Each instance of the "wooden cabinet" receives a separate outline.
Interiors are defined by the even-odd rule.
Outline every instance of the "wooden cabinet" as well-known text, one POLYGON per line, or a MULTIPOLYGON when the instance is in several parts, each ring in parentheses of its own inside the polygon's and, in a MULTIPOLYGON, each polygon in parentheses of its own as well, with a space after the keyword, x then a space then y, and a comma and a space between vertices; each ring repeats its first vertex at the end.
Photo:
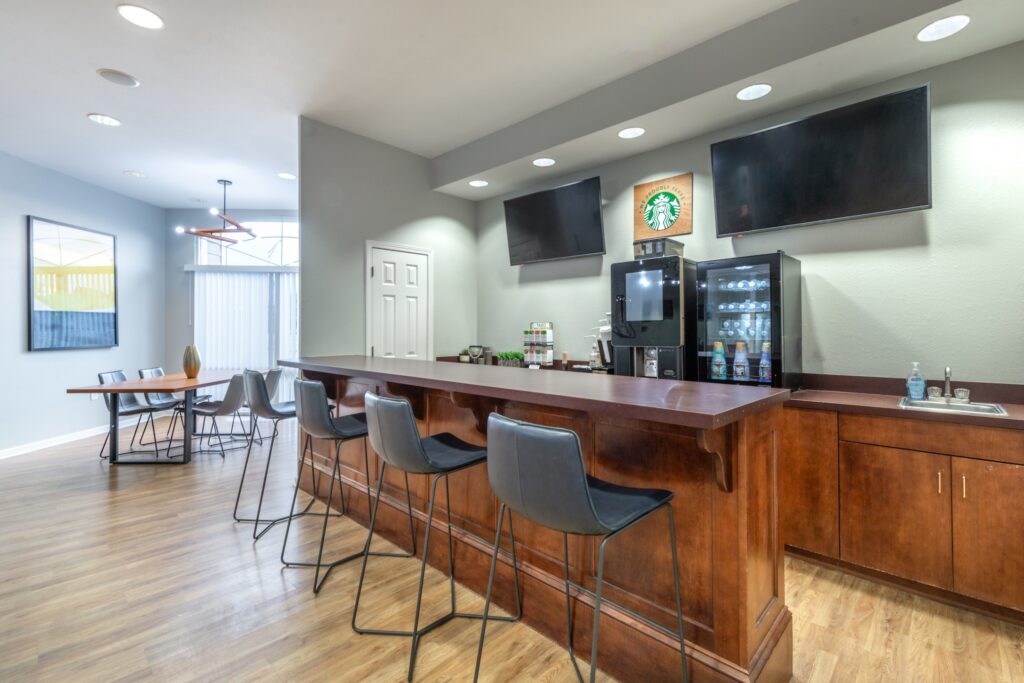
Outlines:
POLYGON ((840 556, 842 560, 944 589, 953 589, 952 528, 951 493, 951 456, 849 442, 840 442, 839 451, 841 550, 840 556))
POLYGON ((953 475, 953 548, 954 588, 958 593, 1024 611, 1024 466, 955 457, 952 461, 953 475))
POLYGON ((781 469, 782 531, 785 544, 832 558, 838 558, 840 553, 839 522, 838 421, 837 413, 828 411, 786 408, 784 412, 784 427, 781 456, 781 469))

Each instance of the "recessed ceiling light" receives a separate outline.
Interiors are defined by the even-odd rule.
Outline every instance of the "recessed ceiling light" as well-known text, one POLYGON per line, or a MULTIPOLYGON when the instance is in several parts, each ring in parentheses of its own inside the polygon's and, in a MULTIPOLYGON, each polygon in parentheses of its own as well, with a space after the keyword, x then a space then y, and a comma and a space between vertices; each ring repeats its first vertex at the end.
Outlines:
POLYGON ((210 207, 209 209, 209 213, 214 216, 217 216, 220 212, 218 208, 216 207, 210 207))
POLYGON ((151 11, 140 6, 128 4, 122 4, 117 7, 118 13, 126 20, 135 25, 144 28, 152 30, 162 29, 164 24, 163 20, 158 15, 151 11))
POLYGON ((751 85, 743 88, 736 94, 737 99, 744 101, 750 101, 759 99, 769 94, 772 90, 772 85, 765 83, 751 85))
POLYGON ((121 121, 114 117, 99 113, 88 113, 87 118, 95 123, 107 126, 115 127, 122 126, 121 121))
POLYGON ((137 87, 141 84, 136 78, 129 74, 118 70, 106 68, 97 69, 97 74, 109 82, 122 86, 129 87, 137 87))
POLYGON ((145 173, 139 171, 133 170, 124 170, 123 174, 130 177, 143 179, 147 177, 145 173))
POLYGON ((633 139, 642 136, 646 132, 644 128, 636 127, 631 127, 619 131, 618 136, 623 139, 633 139))
POLYGON ((532 161, 534 166, 541 167, 549 167, 555 165, 556 161, 551 158, 538 158, 532 161))
POLYGON ((482 188, 488 186, 489 183, 486 180, 478 179, 469 181, 469 185, 475 188, 482 188))
POLYGON ((925 42, 931 42, 940 40, 951 36, 957 33, 967 26, 970 22, 970 17, 966 15, 953 15, 933 22, 921 30, 916 37, 918 41, 925 42))
POLYGON ((185 232, 185 228, 184 227, 179 225, 174 228, 175 233, 179 234, 183 234, 185 232))
POLYGON ((297 176, 294 174, 286 172, 281 172, 277 174, 279 178, 292 181, 297 179, 297 176))

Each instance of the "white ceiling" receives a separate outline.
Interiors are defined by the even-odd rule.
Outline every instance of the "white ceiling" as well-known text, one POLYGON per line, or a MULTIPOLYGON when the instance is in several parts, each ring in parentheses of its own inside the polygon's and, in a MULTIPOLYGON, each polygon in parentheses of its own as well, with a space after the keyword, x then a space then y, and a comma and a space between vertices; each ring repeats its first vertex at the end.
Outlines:
POLYGON ((601 130, 572 137, 562 144, 541 148, 529 148, 521 141, 518 154, 436 188, 448 194, 478 200, 528 188, 580 170, 749 121, 839 94, 1024 40, 1024 0, 964 0, 783 65, 701 93, 601 130), (934 19, 963 13, 973 18, 967 29, 945 40, 923 44, 915 40, 916 33, 934 19), (741 86, 756 82, 772 83, 774 91, 762 100, 741 103, 734 96, 741 86), (635 140, 620 140, 616 132, 627 124, 646 128, 647 134, 635 140), (535 168, 531 159, 543 156, 557 159, 555 167, 535 168), (467 180, 480 177, 490 182, 486 188, 471 188, 467 180))
POLYGON ((153 32, 129 25, 115 13, 116 0, 0 0, 0 150, 159 206, 180 208, 215 203, 219 196, 216 178, 233 179, 228 206, 251 208, 296 208, 297 184, 276 178, 279 171, 297 172, 297 116, 304 115, 432 158, 647 66, 791 3, 787 0, 557 0, 393 0, 389 2, 320 0, 135 0, 164 17, 166 28, 153 32), (142 87, 127 90, 98 78, 98 68, 116 68, 138 77, 142 87), (85 114, 95 111, 115 116, 125 125, 107 129, 87 121, 85 114), (146 173, 145 180, 124 176, 128 168, 146 173))

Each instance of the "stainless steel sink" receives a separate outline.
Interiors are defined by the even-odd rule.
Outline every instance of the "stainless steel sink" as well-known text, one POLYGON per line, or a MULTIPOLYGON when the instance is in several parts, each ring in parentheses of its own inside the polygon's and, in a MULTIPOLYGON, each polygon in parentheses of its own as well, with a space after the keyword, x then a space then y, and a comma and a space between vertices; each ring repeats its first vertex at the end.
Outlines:
POLYGON ((899 399, 898 406, 905 409, 943 413, 1006 416, 1007 413, 1000 404, 976 403, 947 398, 914 400, 904 397, 899 399))

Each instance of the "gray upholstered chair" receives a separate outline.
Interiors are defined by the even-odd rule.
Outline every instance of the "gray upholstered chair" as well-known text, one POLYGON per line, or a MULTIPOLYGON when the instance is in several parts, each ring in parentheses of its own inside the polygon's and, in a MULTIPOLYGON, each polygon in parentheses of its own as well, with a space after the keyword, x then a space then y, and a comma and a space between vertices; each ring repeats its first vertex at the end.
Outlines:
MULTIPOLYGON (((323 557, 328 521, 331 516, 341 516, 347 512, 343 484, 340 480, 340 450, 343 443, 355 439, 362 439, 367 487, 366 492, 368 516, 372 514, 372 481, 366 441, 367 429, 365 413, 340 416, 333 416, 324 385, 319 381, 296 379, 294 383, 295 408, 299 425, 306 435, 300 463, 300 476, 296 480, 290 511, 281 550, 281 563, 289 567, 315 567, 313 586, 314 593, 318 593, 333 568, 363 556, 365 549, 324 564, 323 557), (313 438, 331 441, 334 445, 334 459, 316 562, 288 561, 285 556, 292 518, 308 513, 314 497, 301 513, 295 513, 302 467, 309 463, 314 491, 318 491, 317 475, 312 444, 313 438), (337 482, 342 513, 338 515, 332 515, 333 493, 337 482), (322 569, 326 570, 321 578, 320 574, 322 569)), ((414 537, 411 497, 408 478, 406 474, 406 492, 409 520, 410 536, 414 537)), ((409 553, 388 553, 392 556, 411 557, 409 553)))
MULTIPOLYGON (((140 438, 140 445, 153 446, 155 457, 159 457, 159 450, 153 420, 153 414, 159 410, 139 400, 139 395, 128 393, 121 393, 115 394, 103 393, 103 400, 109 412, 111 400, 118 400, 119 417, 139 416, 129 448, 129 453, 141 452, 134 448, 140 425, 146 419, 146 424, 143 428, 143 436, 147 426, 152 430, 153 440, 151 444, 143 444, 140 438)), ((118 382, 127 381, 127 375, 121 370, 98 373, 99 384, 109 384, 118 382)), ((110 456, 103 454, 109 439, 109 431, 101 447, 99 457, 104 460, 110 456)))
MULTIPOLYGON (((168 426, 165 438, 172 439, 175 423, 183 419, 184 406, 183 401, 170 392, 155 392, 143 394, 145 403, 153 407, 159 412, 173 408, 174 412, 168 426)), ((143 368, 138 371, 140 379, 146 379, 166 376, 162 367, 156 366, 149 368, 143 368)), ((213 398, 208 394, 194 397, 193 402, 198 403, 207 401, 213 398)))
MULTIPOLYGON (((491 487, 500 501, 498 538, 505 509, 522 516, 537 524, 562 533, 567 616, 567 646, 578 680, 584 680, 572 649, 572 627, 571 587, 595 597, 589 681, 594 682, 596 674, 605 551, 609 540, 662 508, 667 510, 675 592, 677 628, 674 632, 621 605, 615 606, 679 641, 683 682, 688 678, 685 650, 679 574, 673 513, 670 504, 673 494, 667 490, 630 488, 603 481, 586 474, 578 436, 573 431, 525 423, 493 413, 488 418, 488 474, 491 487), (568 538, 569 534, 602 537, 598 553, 596 593, 569 581, 568 538)), ((491 563, 474 678, 474 682, 479 674, 497 557, 496 550, 491 563)))
MULTIPOLYGON (((482 619, 484 615, 457 612, 454 579, 451 507, 448 480, 449 474, 486 462, 488 450, 468 443, 449 433, 420 438, 411 406, 407 400, 381 397, 367 391, 364 397, 370 443, 382 461, 364 554, 363 562, 352 617, 352 627, 358 633, 409 637, 413 639, 407 678, 412 681, 420 638, 428 632, 454 618, 482 619), (370 552, 384 475, 387 467, 393 467, 407 473, 431 475, 432 480, 428 504, 428 514, 425 526, 423 552, 413 628, 408 631, 371 629, 358 626, 357 619, 368 559, 378 553, 370 552), (438 483, 443 479, 445 483, 449 559, 450 611, 425 626, 419 625, 431 530, 438 483)), ((516 594, 517 614, 507 617, 491 617, 495 620, 517 621, 521 614, 518 574, 516 577, 516 594)), ((516 565, 514 536, 510 526, 513 564, 516 565)))
MULTIPOLYGON (((213 438, 216 437, 221 456, 225 458, 225 451, 222 434, 220 433, 216 418, 234 416, 241 408, 245 399, 245 391, 242 374, 238 374, 233 376, 228 385, 223 398, 219 400, 208 399, 193 405, 193 414, 210 420, 212 427, 207 439, 208 446, 212 448, 213 438)), ((202 434, 199 441, 202 445, 202 434)))
POLYGON ((286 516, 278 518, 262 518, 262 506, 275 443, 279 432, 278 427, 279 421, 296 417, 294 402, 272 403, 263 373, 247 369, 243 373, 243 383, 246 400, 254 419, 263 418, 271 421, 273 426, 256 514, 253 518, 240 517, 238 509, 255 438, 255 430, 250 434, 246 457, 236 498, 233 516, 236 522, 253 524, 253 537, 256 541, 275 525, 290 518, 286 516))

